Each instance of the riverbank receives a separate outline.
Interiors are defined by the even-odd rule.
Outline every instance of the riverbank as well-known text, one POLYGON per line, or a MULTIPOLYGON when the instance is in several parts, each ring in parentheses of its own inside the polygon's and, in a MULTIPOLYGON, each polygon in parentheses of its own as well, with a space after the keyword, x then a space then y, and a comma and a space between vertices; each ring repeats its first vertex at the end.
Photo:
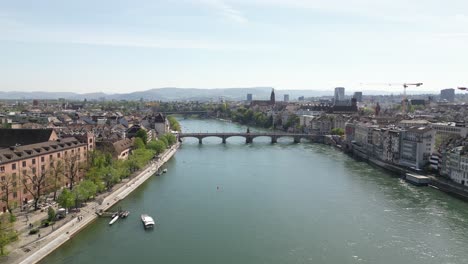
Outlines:
POLYGON ((116 204, 127 196, 136 189, 149 178, 167 162, 176 152, 181 143, 177 143, 163 153, 159 159, 151 161, 144 169, 135 176, 119 185, 113 192, 105 194, 105 197, 99 197, 82 208, 79 214, 75 215, 71 220, 42 237, 26 236, 26 237, 34 240, 31 242, 23 241, 22 245, 17 245, 17 247, 11 251, 10 255, 2 259, 3 263, 15 264, 20 263, 37 263, 49 254, 62 245, 84 228, 94 221, 98 217, 96 212, 101 210, 105 211, 116 204))

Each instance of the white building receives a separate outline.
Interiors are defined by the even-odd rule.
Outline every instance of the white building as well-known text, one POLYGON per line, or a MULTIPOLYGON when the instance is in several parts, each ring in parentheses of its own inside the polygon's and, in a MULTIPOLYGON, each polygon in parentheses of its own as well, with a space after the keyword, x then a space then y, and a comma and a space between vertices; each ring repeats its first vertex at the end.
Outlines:
POLYGON ((400 165, 411 167, 418 169, 422 169, 429 161, 430 156, 434 150, 435 142, 435 131, 431 127, 425 126, 420 127, 410 127, 405 130, 401 132, 400 162, 400 165))

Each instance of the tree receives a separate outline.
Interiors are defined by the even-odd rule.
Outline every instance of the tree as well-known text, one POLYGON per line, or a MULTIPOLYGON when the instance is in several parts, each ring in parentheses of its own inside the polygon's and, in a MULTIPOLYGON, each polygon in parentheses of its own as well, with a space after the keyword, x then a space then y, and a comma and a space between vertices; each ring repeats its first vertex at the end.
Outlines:
POLYGON ((94 196, 97 192, 97 186, 93 182, 89 180, 86 180, 82 182, 73 190, 73 194, 75 201, 75 205, 77 209, 80 203, 80 202, 85 201, 94 196))
POLYGON ((337 135, 342 136, 344 135, 344 129, 340 128, 334 128, 331 130, 331 134, 333 135, 337 135))
POLYGON ((64 174, 64 166, 63 161, 59 159, 59 160, 54 161, 53 159, 50 163, 49 168, 50 179, 51 183, 51 187, 54 193, 53 197, 54 201, 56 200, 57 196, 57 192, 63 184, 62 183, 63 178, 64 174))
POLYGON ((2 196, 0 197, 3 202, 5 202, 8 212, 11 213, 12 211, 9 201, 10 194, 11 194, 13 190, 14 184, 13 185, 14 180, 12 176, 13 175, 7 174, 0 178, 0 185, 2 196))
POLYGON ((166 148, 166 146, 164 142, 160 140, 156 140, 148 143, 147 148, 152 150, 156 152, 154 153, 157 155, 163 152, 166 148))
POLYGON ((172 133, 167 133, 162 136, 162 137, 166 139, 168 144, 168 146, 170 146, 176 143, 177 139, 172 133))
POLYGON ((25 188, 28 193, 30 193, 33 198, 34 202, 34 210, 38 210, 38 203, 40 198, 44 195, 46 184, 47 177, 47 173, 46 171, 42 171, 37 175, 35 168, 31 166, 31 169, 24 175, 23 182, 24 190, 25 188))
POLYGON ((48 210, 48 221, 54 221, 55 219, 56 214, 55 210, 51 207, 49 207, 48 210))
POLYGON ((66 154, 64 158, 65 168, 65 172, 64 176, 68 179, 69 183, 69 190, 73 190, 74 183, 76 182, 79 174, 82 168, 81 169, 80 154, 78 153, 76 154, 66 154))
POLYGON ((10 217, 6 214, 2 214, 4 215, 0 215, 0 254, 1 256, 5 255, 5 246, 9 243, 17 239, 17 233, 14 231, 12 222, 10 221, 10 217))
POLYGON ((179 123, 176 118, 172 116, 168 116, 167 118, 170 124, 171 129, 175 131, 181 131, 181 128, 179 123))
POLYGON ((137 138, 141 138, 141 139, 145 145, 147 141, 147 138, 148 136, 146 131, 140 128, 136 133, 135 136, 137 138))
POLYGON ((69 189, 64 189, 58 197, 58 199, 57 200, 60 206, 67 209, 72 207, 74 203, 74 199, 73 195, 69 189))
POLYGON ((136 149, 140 149, 145 148, 145 145, 143 141, 140 137, 135 137, 134 140, 134 148, 136 149))

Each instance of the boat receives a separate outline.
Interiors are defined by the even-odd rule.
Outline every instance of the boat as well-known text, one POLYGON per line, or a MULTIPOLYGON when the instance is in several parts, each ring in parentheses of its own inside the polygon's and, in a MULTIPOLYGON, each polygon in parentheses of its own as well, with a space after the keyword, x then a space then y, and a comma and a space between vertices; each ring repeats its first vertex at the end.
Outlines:
POLYGON ((410 173, 406 173, 405 177, 406 181, 407 181, 417 186, 427 186, 430 182, 430 178, 426 176, 419 175, 410 173))
POLYGON ((161 171, 158 171, 156 174, 156 176, 160 176, 162 174, 161 171))
POLYGON ((109 223, 109 225, 111 225, 117 221, 119 217, 118 213, 117 215, 115 215, 109 223))
POLYGON ((167 168, 163 169, 162 173, 163 171, 163 173, 167 173, 167 169, 165 169, 167 168))
POLYGON ((142 214, 141 217, 141 219, 145 228, 146 230, 146 228, 150 228, 154 227, 155 223, 152 217, 146 214, 142 214))
POLYGON ((127 211, 120 211, 119 213, 119 217, 122 218, 126 218, 129 214, 131 212, 127 211))

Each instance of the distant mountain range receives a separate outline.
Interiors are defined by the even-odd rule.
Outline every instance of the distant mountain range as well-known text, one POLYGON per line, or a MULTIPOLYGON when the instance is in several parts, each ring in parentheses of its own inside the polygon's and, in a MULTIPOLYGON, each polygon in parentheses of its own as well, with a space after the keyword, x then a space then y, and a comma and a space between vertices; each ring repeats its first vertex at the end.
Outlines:
MULTIPOLYGON (((102 99, 109 100, 139 100, 143 97, 143 100, 178 101, 185 100, 194 100, 202 101, 215 100, 222 97, 228 100, 245 100, 248 93, 252 94, 254 100, 264 100, 269 99, 272 87, 253 87, 251 88, 223 88, 211 89, 189 88, 157 88, 143 91, 139 91, 128 93, 116 94, 94 93, 86 93, 82 94, 70 92, 0 92, 0 100, 31 99, 55 99, 62 98, 70 100, 98 100, 102 99)), ((278 101, 283 100, 283 94, 289 94, 290 100, 295 100, 301 96, 308 97, 333 96, 334 90, 292 90, 275 90, 276 97, 278 101)), ((364 90, 363 95, 389 95, 393 93, 388 91, 364 90)), ((435 92, 423 91, 418 91, 418 94, 430 94, 435 92)), ((398 95, 400 92, 393 92, 394 95, 398 95)), ((353 95, 348 90, 347 95, 353 95)))

